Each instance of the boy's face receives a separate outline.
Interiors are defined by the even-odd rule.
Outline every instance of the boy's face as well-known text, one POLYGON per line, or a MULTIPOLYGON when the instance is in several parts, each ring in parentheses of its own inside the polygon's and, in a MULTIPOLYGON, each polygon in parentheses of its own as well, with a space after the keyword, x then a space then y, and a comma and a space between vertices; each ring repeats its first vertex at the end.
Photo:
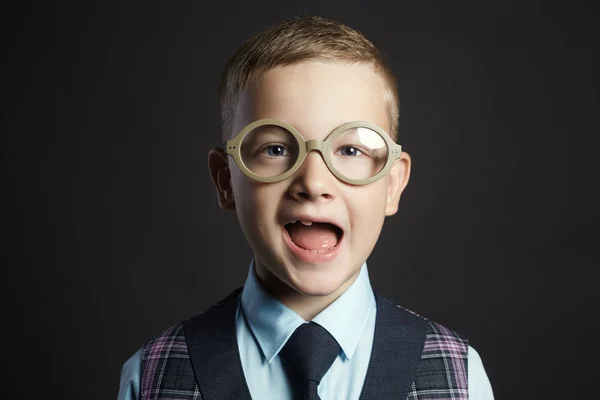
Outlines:
MULTIPOLYGON (((318 296, 340 294, 353 282, 363 264, 373 249, 381 231, 385 216, 396 213, 400 196, 408 181, 410 169, 410 158, 405 152, 388 174, 376 182, 361 186, 349 185, 337 179, 328 169, 319 152, 310 152, 299 170, 287 179, 274 183, 261 183, 251 180, 241 172, 231 158, 219 150, 212 150, 209 156, 209 165, 221 206, 226 209, 235 209, 242 229, 254 253, 257 273, 263 284, 277 287, 278 292, 289 290, 305 295, 318 296), (310 227, 295 221, 314 222, 310 227)), ((384 97, 385 89, 384 81, 370 66, 362 64, 325 63, 309 61, 267 70, 243 95, 239 110, 233 122, 232 137, 250 122, 265 118, 282 120, 294 126, 306 140, 323 139, 338 126, 351 121, 369 121, 390 132, 389 118, 384 97)))

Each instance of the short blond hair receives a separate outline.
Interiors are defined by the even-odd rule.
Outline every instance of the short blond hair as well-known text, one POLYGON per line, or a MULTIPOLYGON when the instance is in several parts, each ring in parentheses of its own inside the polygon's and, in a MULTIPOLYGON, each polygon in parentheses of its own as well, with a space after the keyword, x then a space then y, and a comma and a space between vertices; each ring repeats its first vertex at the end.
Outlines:
POLYGON ((399 102, 395 76, 379 48, 358 31, 338 22, 318 16, 300 15, 283 21, 270 27, 247 40, 228 61, 221 79, 220 90, 221 116, 221 128, 224 141, 230 138, 233 121, 239 104, 240 96, 261 73, 272 68, 309 60, 334 61, 371 64, 376 72, 385 80, 386 90, 384 94, 390 120, 390 136, 396 141, 397 136, 399 113, 399 102))

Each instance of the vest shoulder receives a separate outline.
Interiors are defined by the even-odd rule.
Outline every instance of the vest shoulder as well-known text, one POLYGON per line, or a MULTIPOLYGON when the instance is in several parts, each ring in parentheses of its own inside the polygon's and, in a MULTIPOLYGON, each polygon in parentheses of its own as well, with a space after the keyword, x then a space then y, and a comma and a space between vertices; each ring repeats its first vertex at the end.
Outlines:
POLYGON ((197 399, 199 392, 194 375, 190 354, 184 331, 184 322, 179 322, 153 337, 143 345, 141 353, 140 384, 140 400, 161 399, 173 399, 175 394, 179 399, 197 399))
POLYGON ((183 344, 187 353, 187 351, 183 329, 183 321, 176 324, 153 336, 144 343, 142 347, 142 360, 146 360, 154 355, 156 355, 176 349, 181 349, 183 344))
POLYGON ((398 311, 407 313, 413 316, 417 320, 427 325, 427 339, 430 340, 434 339, 455 342, 462 347, 468 347, 468 340, 466 336, 459 332, 449 328, 444 325, 419 314, 401 305, 396 304, 386 299, 382 299, 382 301, 387 303, 392 306, 398 311))

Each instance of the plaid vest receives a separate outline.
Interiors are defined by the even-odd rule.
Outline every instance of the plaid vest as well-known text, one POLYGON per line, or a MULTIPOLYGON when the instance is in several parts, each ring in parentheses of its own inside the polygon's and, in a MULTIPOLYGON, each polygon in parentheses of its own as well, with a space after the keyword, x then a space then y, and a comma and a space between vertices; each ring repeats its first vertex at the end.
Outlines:
MULTIPOLYGON (((147 342, 142 349, 142 363, 140 400, 234 400, 251 400, 250 394, 243 374, 237 343, 234 317, 240 288, 222 301, 205 312, 170 328, 147 342)), ((467 371, 468 342, 459 334, 403 308, 395 305, 377 296, 377 314, 372 354, 360 400, 385 400, 389 399, 428 400, 443 399, 468 400, 467 371)))

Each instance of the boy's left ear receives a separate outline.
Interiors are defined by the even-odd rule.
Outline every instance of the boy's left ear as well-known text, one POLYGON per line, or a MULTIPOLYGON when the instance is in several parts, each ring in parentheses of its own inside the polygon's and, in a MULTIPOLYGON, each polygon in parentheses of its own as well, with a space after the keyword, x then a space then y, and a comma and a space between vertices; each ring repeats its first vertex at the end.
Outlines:
POLYGON ((409 154, 405 152, 402 152, 401 158, 395 161, 389 173, 389 180, 386 207, 386 216, 394 215, 397 212, 401 195, 409 181, 411 166, 411 159, 409 154))

